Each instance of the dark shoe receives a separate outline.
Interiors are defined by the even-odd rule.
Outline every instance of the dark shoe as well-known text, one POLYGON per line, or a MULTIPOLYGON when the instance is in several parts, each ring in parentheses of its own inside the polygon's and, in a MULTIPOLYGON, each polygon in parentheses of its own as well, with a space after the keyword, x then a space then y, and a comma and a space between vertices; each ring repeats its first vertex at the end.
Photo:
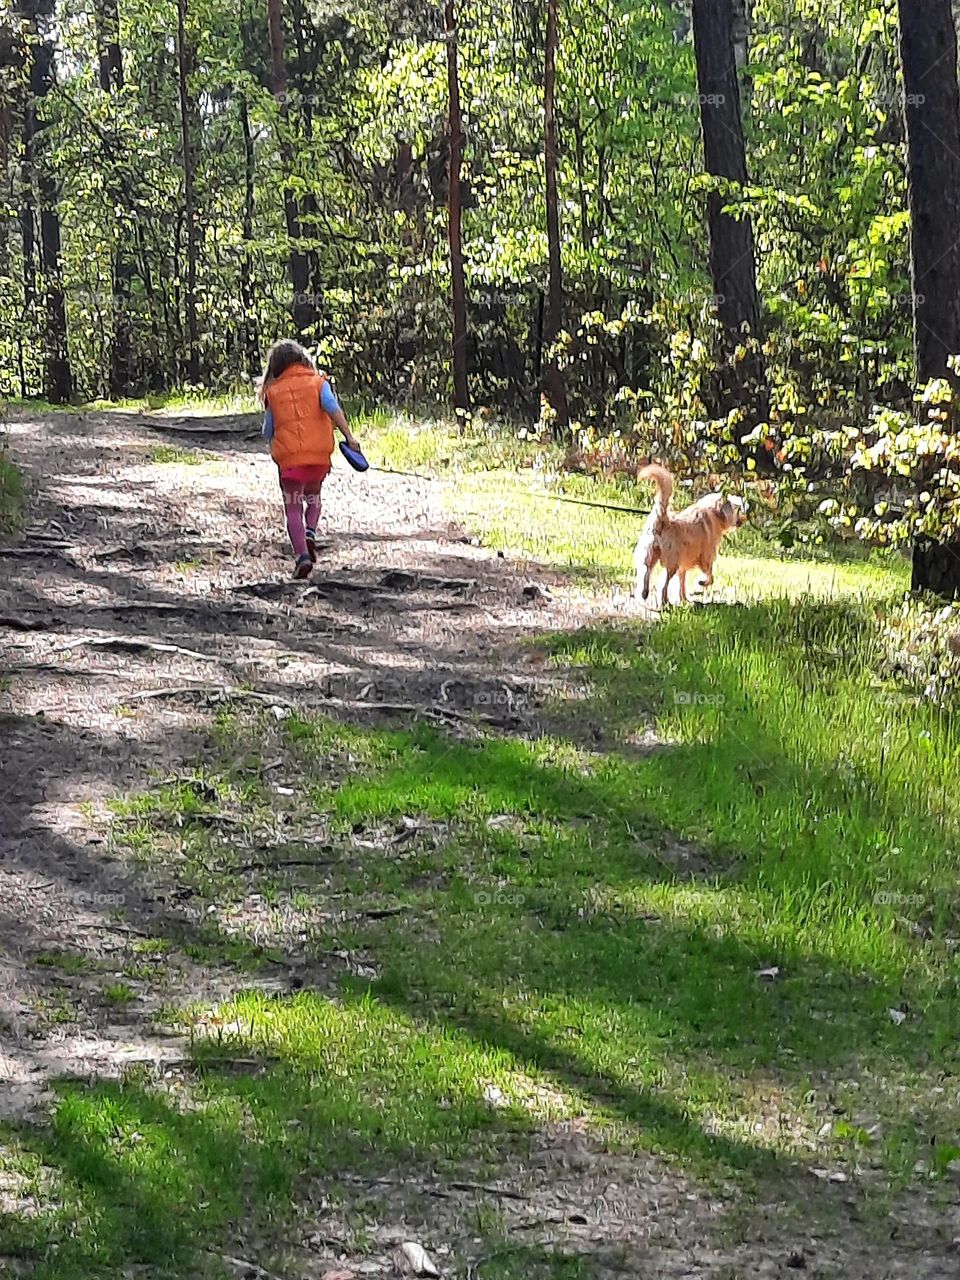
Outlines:
POLYGON ((316 531, 308 529, 306 532, 306 539, 307 551, 312 563, 315 564, 317 559, 316 544, 316 531))
POLYGON ((294 572, 294 580, 302 580, 308 578, 312 572, 313 562, 308 554, 298 558, 294 572))

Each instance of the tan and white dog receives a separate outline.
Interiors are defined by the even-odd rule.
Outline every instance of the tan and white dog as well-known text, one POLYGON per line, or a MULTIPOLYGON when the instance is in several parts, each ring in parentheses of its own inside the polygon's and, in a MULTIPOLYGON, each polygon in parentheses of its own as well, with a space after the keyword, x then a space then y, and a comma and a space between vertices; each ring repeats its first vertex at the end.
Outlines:
POLYGON ((649 595, 651 571, 660 562, 667 571, 661 594, 661 607, 667 603, 668 585, 673 576, 679 577, 680 600, 686 602, 686 573, 695 568, 702 570, 701 588, 713 583, 713 565, 721 538, 728 532, 743 525, 747 518, 744 500, 736 496, 725 497, 721 494, 707 495, 679 512, 673 511, 670 504, 674 488, 673 476, 660 464, 651 464, 641 469, 637 479, 652 479, 657 489, 656 499, 635 551, 636 597, 645 601, 649 595))

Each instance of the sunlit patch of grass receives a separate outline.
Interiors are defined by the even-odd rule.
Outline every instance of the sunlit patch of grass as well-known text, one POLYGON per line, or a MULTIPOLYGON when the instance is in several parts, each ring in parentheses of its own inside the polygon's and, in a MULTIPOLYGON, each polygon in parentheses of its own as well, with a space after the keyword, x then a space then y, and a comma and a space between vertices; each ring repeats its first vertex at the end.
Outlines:
POLYGON ((33 958, 33 962, 42 967, 55 969, 65 974, 80 975, 97 970, 98 964, 92 957, 80 952, 62 950, 52 951, 48 950, 37 953, 33 958))
MULTIPOLYGON (((959 786, 942 762, 960 759, 950 722, 930 709, 900 706, 896 686, 877 680, 881 648, 872 604, 783 600, 738 610, 677 611, 655 629, 577 633, 548 642, 557 667, 569 665, 590 692, 574 706, 558 703, 551 733, 537 740, 493 738, 459 742, 430 727, 374 733, 303 715, 260 725, 263 757, 280 749, 300 782, 289 802, 295 823, 324 812, 341 850, 361 831, 363 854, 328 861, 323 886, 299 888, 296 900, 306 912, 332 890, 357 918, 307 937, 310 946, 359 948, 382 968, 381 976, 358 988, 441 1033, 449 1025, 511 1056, 497 1087, 509 1106, 527 1107, 509 1078, 532 1081, 567 1114, 588 1114, 596 1134, 697 1162, 747 1170, 768 1156, 830 1160, 855 1168, 865 1153, 893 1179, 910 1180, 928 1124, 942 1128, 953 1104, 944 1098, 930 1111, 930 1059, 948 1062, 955 1011, 952 979, 957 831, 959 786), (654 724, 665 747, 632 755, 628 741, 643 724, 654 724), (919 1139, 911 1146, 893 1121, 893 1101, 910 1108, 919 1139), (365 923, 362 908, 387 901, 397 914, 365 923), (829 1091, 810 1098, 810 1076, 835 1081, 829 1091), (603 751, 587 733, 594 721, 607 730, 603 751), (855 1091, 868 1072, 872 1082, 867 1104, 855 1091)), ((235 717, 221 743, 225 772, 258 740, 235 717)))
POLYGON ((103 998, 109 1003, 120 1006, 129 1004, 137 999, 137 993, 125 983, 118 982, 106 985, 102 990, 103 998))
MULTIPOLYGON (((651 500, 646 489, 570 476, 539 478, 534 471, 473 472, 460 478, 446 490, 449 508, 466 527, 476 532, 486 545, 571 571, 592 581, 633 587, 633 551, 651 500), (583 505, 579 501, 637 507, 640 514, 630 515, 583 505)), ((890 551, 875 551, 865 559, 858 549, 851 559, 844 548, 835 547, 836 561, 825 560, 821 549, 781 549, 760 530, 747 528, 729 535, 721 545, 712 595, 728 594, 735 598, 766 598, 773 594, 786 596, 861 594, 880 596, 909 588, 909 567, 900 555, 890 551)), ((690 574, 689 587, 695 589, 695 575, 690 574)))
POLYGON ((198 466, 211 461, 216 461, 214 455, 196 450, 183 448, 176 446, 164 444, 153 447, 150 454, 150 460, 155 464, 176 464, 198 466))

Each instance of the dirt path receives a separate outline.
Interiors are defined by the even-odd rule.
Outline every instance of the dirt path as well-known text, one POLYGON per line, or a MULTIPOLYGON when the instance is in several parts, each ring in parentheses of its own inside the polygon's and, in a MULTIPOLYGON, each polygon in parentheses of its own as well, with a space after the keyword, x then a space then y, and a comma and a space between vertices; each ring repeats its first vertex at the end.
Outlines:
MULTIPOLYGON (((215 435, 164 430, 172 423, 119 413, 32 417, 22 412, 8 425, 10 452, 27 474, 30 498, 23 541, 0 550, 0 629, 5 679, 0 695, 6 742, 0 782, 0 919, 18 928, 0 928, 0 1008, 14 1032, 30 1032, 37 992, 23 956, 61 948, 122 947, 126 929, 168 924, 172 905, 164 893, 139 892, 124 867, 115 863, 91 814, 116 791, 140 788, 190 758, 219 701, 233 694, 282 708, 308 707, 378 723, 415 706, 442 723, 471 714, 516 727, 531 710, 543 677, 518 654, 512 640, 534 629, 561 625, 579 602, 555 579, 475 546, 442 516, 435 484, 335 467, 326 487, 320 563, 310 583, 293 583, 273 467, 261 446, 256 418, 223 418, 215 435), (127 924, 117 926, 114 907, 121 899, 127 924)), ((97 1068, 117 1059, 116 1036, 35 1047, 45 1075, 95 1056, 97 1068)), ((201 975, 188 974, 194 992, 201 975)))
MULTIPOLYGON (((256 418, 223 418, 219 435, 170 434, 146 418, 116 413, 35 417, 21 412, 8 427, 12 454, 29 476, 30 504, 23 542, 0 550, 0 728, 0 1071, 0 1119, 20 1121, 44 1114, 56 1076, 112 1077, 135 1063, 175 1066, 185 1060, 182 1041, 155 1033, 154 1015, 162 997, 146 988, 134 1008, 119 1016, 85 974, 44 965, 45 957, 71 953, 120 966, 137 943, 158 936, 190 937, 204 912, 175 884, 117 858, 103 832, 106 799, 176 773, 196 754, 218 706, 229 696, 276 707, 322 709, 362 725, 420 713, 452 729, 472 716, 520 734, 536 730, 538 704, 552 684, 523 638, 600 617, 607 605, 574 592, 559 577, 476 546, 444 518, 436 485, 337 467, 328 482, 322 561, 310 583, 293 584, 272 465, 261 449, 256 418)), ((737 1208, 648 1160, 609 1156, 584 1134, 542 1132, 535 1140, 528 1191, 522 1203, 501 1205, 509 1220, 548 1221, 569 1246, 594 1241, 595 1274, 722 1278, 797 1275, 816 1257, 811 1276, 936 1277, 952 1274, 950 1261, 920 1213, 898 1223, 898 1243, 869 1241, 853 1201, 836 1199, 842 1223, 832 1239, 795 1238, 795 1221, 778 1224, 776 1205, 756 1205, 734 1239, 718 1244, 717 1215, 737 1208), (596 1197, 611 1209, 601 1221, 573 1211, 596 1197), (644 1258, 642 1271, 623 1259, 644 1258)), ((230 995, 237 977, 173 950, 166 957, 162 1001, 215 1000, 230 995)), ((464 1239, 475 1195, 426 1198, 433 1238, 464 1239)), ((410 1209, 382 1187, 365 1189, 386 1223, 403 1221, 410 1209)), ((243 986, 288 991, 288 973, 243 976, 243 986)), ((364 1273, 389 1266, 386 1226, 364 1273)), ((321 1264, 292 1274, 325 1274, 321 1264)))

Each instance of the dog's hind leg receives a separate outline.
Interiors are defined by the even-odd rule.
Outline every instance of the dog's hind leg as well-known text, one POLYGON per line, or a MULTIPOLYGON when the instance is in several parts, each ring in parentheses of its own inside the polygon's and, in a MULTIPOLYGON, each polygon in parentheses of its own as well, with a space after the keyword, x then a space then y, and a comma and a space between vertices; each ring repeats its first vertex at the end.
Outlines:
POLYGON ((635 598, 642 601, 646 601, 649 595, 651 574, 659 558, 659 553, 655 543, 646 546, 641 542, 637 547, 635 555, 636 584, 635 591, 635 598))

